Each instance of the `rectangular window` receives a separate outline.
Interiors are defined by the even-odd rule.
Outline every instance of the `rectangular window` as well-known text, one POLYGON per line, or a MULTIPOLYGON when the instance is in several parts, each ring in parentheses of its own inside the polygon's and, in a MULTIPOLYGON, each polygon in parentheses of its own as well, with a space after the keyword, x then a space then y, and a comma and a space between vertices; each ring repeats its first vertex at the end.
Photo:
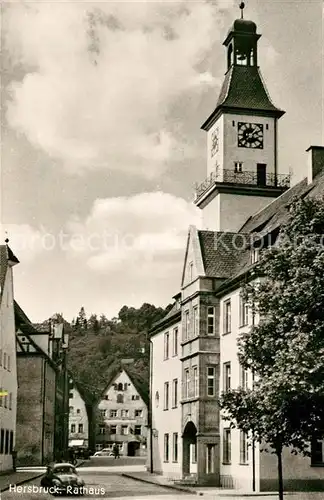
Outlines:
POLYGON ((184 316, 184 340, 187 340, 189 338, 190 322, 189 311, 185 311, 184 316))
POLYGON ((73 392, 70 392, 69 395, 69 399, 72 399, 73 397, 73 392))
POLYGON ((196 365, 193 369, 193 373, 194 391, 194 397, 197 397, 198 395, 198 369, 196 365))
POLYGON ((237 173, 241 173, 243 170, 243 162, 242 162, 236 161, 238 162, 234 162, 234 172, 237 173))
POLYGON ((110 428, 110 432, 112 435, 116 435, 117 433, 117 426, 115 425, 111 425, 110 428))
POLYGON ((247 464, 248 462, 248 444, 247 435, 245 432, 241 431, 240 432, 240 464, 247 464))
POLYGON ((259 248, 254 248, 254 246, 251 250, 251 264, 254 264, 258 262, 259 260, 259 248))
POLYGON ((135 418, 138 417, 142 417, 143 413, 144 412, 140 409, 136 410, 135 410, 134 414, 135 418))
POLYGON ((8 355, 7 362, 7 367, 8 371, 11 371, 11 359, 10 355, 8 355))
POLYGON ((141 435, 142 426, 140 425, 135 425, 134 430, 134 434, 137 435, 141 435))
POLYGON ((224 334, 232 332, 231 331, 231 302, 230 300, 226 300, 223 305, 224 323, 224 334))
POLYGON ((5 395, 4 398, 4 408, 8 408, 8 395, 5 395))
POLYGON ((164 360, 167 360, 169 357, 169 334, 167 331, 164 335, 164 360))
POLYGON ((71 424, 71 433, 75 433, 76 431, 76 425, 75 424, 71 424))
POLYGON ((109 400, 109 396, 106 394, 104 397, 105 400, 109 400))
POLYGON ((12 407, 12 393, 9 393, 9 408, 11 411, 12 407))
POLYGON ((231 387, 231 363, 229 362, 227 362, 223 364, 223 388, 224 392, 227 392, 231 387))
POLYGON ((172 386, 172 408, 176 408, 178 404, 178 379, 173 379, 172 386))
POLYGON ((193 309, 193 327, 194 331, 193 332, 194 336, 200 335, 199 334, 199 319, 198 310, 198 306, 195 306, 193 309))
POLYGON ((249 314, 249 310, 247 302, 245 300, 241 294, 240 297, 240 327, 242 327, 248 325, 249 314))
POLYGON ((178 433, 173 433, 173 459, 172 457, 173 462, 178 462, 178 433))
POLYGON ((121 418, 128 418, 129 416, 129 411, 128 409, 124 409, 122 410, 121 411, 121 418))
POLYGON ((3 357, 3 363, 4 369, 7 369, 7 356, 6 352, 4 352, 3 357))
POLYGON ((127 435, 128 433, 128 426, 126 425, 122 425, 121 428, 121 435, 127 435))
POLYGON ((116 418, 117 416, 117 410, 113 409, 115 410, 110 410, 110 414, 109 412, 110 418, 116 418))
POLYGON ((164 385, 164 410, 168 410, 169 408, 169 382, 165 382, 164 385))
POLYGON ((5 432, 5 454, 8 454, 9 452, 9 432, 7 429, 5 432))
POLYGON ((245 391, 248 387, 248 370, 246 369, 241 365, 240 366, 240 387, 242 387, 245 391))
POLYGON ((83 424, 78 424, 78 433, 83 433, 84 432, 83 429, 83 424))
POLYGON ((215 445, 213 444, 207 444, 206 447, 206 472, 207 474, 211 474, 215 472, 215 445))
POLYGON ((9 444, 10 449, 9 450, 10 454, 11 454, 14 448, 14 441, 13 443, 14 436, 13 431, 10 431, 10 446, 9 444))
POLYGON ((207 335, 215 335, 215 307, 213 306, 208 306, 207 309, 207 335))
POLYGON ((226 464, 230 464, 231 462, 231 431, 228 427, 223 430, 223 463, 226 464))
POLYGON ((105 418, 106 416, 106 410, 99 410, 99 414, 101 418, 105 418))
POLYGON ((167 433, 165 434, 164 435, 164 462, 168 462, 169 460, 169 434, 167 433))
POLYGON ((216 367, 210 367, 212 366, 208 367, 207 368, 207 396, 212 397, 216 396, 216 367))
POLYGON ((81 410, 79 409, 77 409, 76 413, 79 414, 81 413, 81 410))
POLYGON ((69 412, 72 413, 73 413, 74 409, 74 407, 72 406, 69 407, 69 412))
POLYGON ((4 429, 1 429, 0 434, 0 454, 3 454, 4 452, 4 429))
POLYGON ((106 429, 105 425, 100 424, 99 427, 99 434, 104 435, 106 431, 106 429))
POLYGON ((173 356, 177 356, 178 354, 178 328, 175 328, 173 331, 173 356))
POLYGON ((185 370, 184 385, 184 398, 189 398, 190 390, 190 382, 189 369, 187 369, 185 370))
POLYGON ((189 279, 191 283, 193 279, 193 262, 190 262, 189 265, 189 279))

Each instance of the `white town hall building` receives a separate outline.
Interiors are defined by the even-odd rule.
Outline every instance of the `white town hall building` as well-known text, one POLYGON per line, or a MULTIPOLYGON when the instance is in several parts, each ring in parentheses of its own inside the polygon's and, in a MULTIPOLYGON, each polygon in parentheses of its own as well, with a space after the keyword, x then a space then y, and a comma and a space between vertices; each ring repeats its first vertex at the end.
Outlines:
MULTIPOLYGON (((257 445, 249 446, 247 436, 235 429, 230 429, 229 423, 222 420, 217 403, 220 392, 227 389, 252 384, 251 375, 240 368, 237 355, 237 336, 242 330, 250 327, 254 319, 241 299, 240 291, 248 272, 259 259, 259 249, 253 241, 266 236, 274 237, 287 216, 287 207, 294 197, 319 195, 324 193, 324 147, 309 147, 310 160, 307 178, 290 188, 290 175, 278 170, 278 121, 285 113, 272 103, 259 69, 258 50, 259 35, 255 23, 242 18, 235 21, 224 42, 227 53, 227 69, 216 107, 201 127, 207 134, 207 178, 196 190, 195 204, 202 210, 204 229, 200 230, 193 226, 189 230, 180 291, 174 298, 174 305, 165 318, 155 324, 150 333, 151 349, 150 445, 147 469, 173 479, 194 481, 198 484, 206 484, 257 491, 275 489, 277 473, 275 456, 267 453, 261 453, 257 445)), ((324 454, 322 442, 316 442, 311 459, 291 455, 288 450, 284 457, 285 488, 293 488, 324 480, 324 454)))

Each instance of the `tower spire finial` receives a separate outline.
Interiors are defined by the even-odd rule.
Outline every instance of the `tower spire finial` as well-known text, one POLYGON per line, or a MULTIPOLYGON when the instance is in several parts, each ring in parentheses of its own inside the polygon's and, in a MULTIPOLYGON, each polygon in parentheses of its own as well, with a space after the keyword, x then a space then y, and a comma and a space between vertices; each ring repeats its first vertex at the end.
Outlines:
POLYGON ((243 19, 244 15, 243 17, 243 12, 245 7, 245 3, 243 2, 241 2, 239 6, 239 7, 241 11, 241 19, 243 19))

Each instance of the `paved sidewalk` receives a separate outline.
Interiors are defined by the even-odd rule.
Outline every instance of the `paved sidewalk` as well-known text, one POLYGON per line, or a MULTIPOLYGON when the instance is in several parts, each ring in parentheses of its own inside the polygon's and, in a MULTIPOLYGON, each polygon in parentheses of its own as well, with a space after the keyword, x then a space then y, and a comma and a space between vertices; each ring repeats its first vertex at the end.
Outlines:
POLYGON ((8 490, 10 485, 20 485, 42 476, 43 472, 36 471, 32 472, 10 472, 9 470, 8 474, 0 474, 0 492, 8 490))
MULTIPOLYGON (((245 499, 250 498, 254 500, 278 500, 278 493, 274 492, 259 492, 257 493, 240 490, 226 489, 214 487, 200 487, 182 486, 175 484, 170 480, 158 474, 152 474, 146 471, 145 472, 123 473, 122 476, 144 482, 166 487, 171 489, 185 492, 194 495, 209 497, 227 500, 236 500, 239 498, 245 499)), ((323 500, 323 492, 286 492, 284 497, 288 500, 323 500)))
MULTIPOLYGON (((19 467, 17 472, 11 471, 7 473, 0 474, 0 493, 9 489, 10 485, 21 485, 35 479, 39 478, 43 476, 46 470, 46 466, 41 466, 37 467, 24 468, 27 470, 19 470, 19 467)), ((84 461, 79 460, 77 466, 78 467, 84 463, 84 461)))

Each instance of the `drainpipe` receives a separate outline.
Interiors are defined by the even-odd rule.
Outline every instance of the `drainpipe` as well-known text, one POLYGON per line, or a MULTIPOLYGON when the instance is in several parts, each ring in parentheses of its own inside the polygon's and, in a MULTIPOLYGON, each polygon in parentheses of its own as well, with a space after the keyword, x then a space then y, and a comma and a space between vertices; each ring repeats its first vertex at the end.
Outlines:
POLYGON ((150 386, 149 407, 149 418, 150 440, 150 473, 153 473, 154 470, 153 465, 153 432, 152 423, 153 425, 152 418, 152 406, 153 408, 152 399, 152 375, 153 369, 152 371, 153 363, 153 343, 151 339, 149 339, 150 345, 150 386))

